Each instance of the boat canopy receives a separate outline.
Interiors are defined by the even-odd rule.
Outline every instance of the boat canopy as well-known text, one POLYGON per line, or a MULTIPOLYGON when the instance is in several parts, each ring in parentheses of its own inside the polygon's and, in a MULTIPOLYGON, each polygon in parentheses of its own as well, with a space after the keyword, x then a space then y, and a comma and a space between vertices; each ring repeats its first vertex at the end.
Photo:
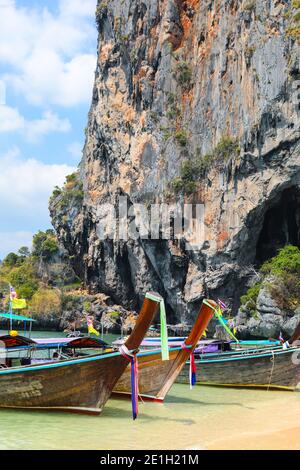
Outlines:
POLYGON ((102 340, 97 338, 85 337, 79 337, 77 338, 35 338, 34 340, 39 348, 54 348, 61 347, 82 348, 104 348, 108 346, 106 342, 102 340))
POLYGON ((0 342, 4 343, 4 344, 7 349, 12 348, 24 347, 32 346, 36 349, 53 349, 66 347, 75 348, 105 348, 109 345, 104 341, 99 339, 87 337, 69 338, 45 338, 31 339, 20 335, 16 336, 4 335, 6 336, 0 336, 0 342))
POLYGON ((2 346, 4 344, 6 349, 22 347, 26 347, 36 345, 35 341, 27 337, 21 336, 20 335, 16 336, 4 335, 5 336, 0 336, 0 345, 2 342, 2 346))
POLYGON ((31 318, 19 315, 8 313, 0 313, 0 319, 3 318, 7 319, 11 319, 15 321, 25 321, 33 322, 37 321, 31 318))

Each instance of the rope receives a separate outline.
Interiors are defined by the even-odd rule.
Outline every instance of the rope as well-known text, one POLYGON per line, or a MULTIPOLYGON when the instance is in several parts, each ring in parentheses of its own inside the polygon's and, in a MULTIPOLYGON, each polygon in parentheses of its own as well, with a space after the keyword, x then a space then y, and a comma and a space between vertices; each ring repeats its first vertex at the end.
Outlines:
POLYGON ((268 386, 267 391, 269 391, 271 384, 271 382, 273 374, 275 363, 275 357, 273 349, 271 352, 272 352, 272 358, 270 358, 270 359, 272 363, 272 365, 270 377, 268 386))

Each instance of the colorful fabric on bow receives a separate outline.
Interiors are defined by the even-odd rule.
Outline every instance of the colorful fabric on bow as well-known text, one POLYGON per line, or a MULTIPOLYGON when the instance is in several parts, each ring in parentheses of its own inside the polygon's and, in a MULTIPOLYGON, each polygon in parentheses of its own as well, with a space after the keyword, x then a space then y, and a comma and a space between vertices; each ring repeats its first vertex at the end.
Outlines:
POLYGON ((130 361, 131 367, 131 372, 130 370, 131 378, 131 392, 132 412, 133 420, 137 419, 138 413, 138 397, 139 393, 138 388, 138 362, 137 357, 136 355, 131 353, 125 345, 122 345, 119 350, 123 357, 130 361))
POLYGON ((160 304, 160 327, 161 333, 160 331, 161 339, 161 349, 162 359, 163 361, 168 360, 169 360, 169 354, 168 335, 166 317, 166 315, 164 299, 160 297, 157 297, 150 293, 147 293, 145 297, 160 304))
POLYGON ((228 334, 238 343, 239 343, 239 341, 235 336, 231 330, 229 328, 226 323, 226 320, 224 320, 220 307, 216 308, 215 308, 205 300, 203 300, 203 304, 207 305, 208 306, 214 310, 214 313, 219 322, 228 334))
POLYGON ((189 376, 190 390, 196 383, 196 364, 195 360, 194 351, 189 351, 190 348, 184 343, 183 342, 182 347, 183 349, 189 352, 190 352, 190 359, 189 372, 189 376))

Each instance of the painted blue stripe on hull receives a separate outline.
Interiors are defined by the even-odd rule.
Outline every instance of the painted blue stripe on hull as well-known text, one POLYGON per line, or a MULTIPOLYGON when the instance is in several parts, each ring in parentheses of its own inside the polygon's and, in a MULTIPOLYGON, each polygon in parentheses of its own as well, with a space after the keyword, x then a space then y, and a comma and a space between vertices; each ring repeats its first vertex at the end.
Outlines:
MULTIPOLYGON (((0 370, 0 376, 14 373, 18 373, 34 371, 42 370, 79 364, 96 361, 97 360, 102 360, 108 358, 122 356, 119 352, 113 352, 115 353, 110 353, 82 358, 64 361, 60 361, 48 364, 42 364, 38 366, 23 366, 19 368, 11 368, 0 370)), ((148 351, 138 353, 138 356, 145 356, 154 354, 158 353, 159 354, 161 353, 161 349, 156 350, 148 351)), ((170 348, 169 351, 179 351, 183 349, 180 346, 175 348, 170 348)), ((189 345, 188 348, 192 348, 189 345)))
MULTIPOLYGON (((269 357, 269 358, 273 357, 273 356, 272 352, 269 353, 248 355, 250 354, 241 355, 238 357, 224 358, 208 360, 203 359, 197 360, 196 361, 197 364, 207 364, 219 362, 225 362, 241 360, 246 360, 256 358, 265 357, 269 357)), ((295 352, 296 352, 300 353, 300 348, 296 348, 294 349, 290 349, 279 351, 274 351, 274 355, 275 357, 279 355, 286 354, 291 354, 295 352)))
POLYGON ((118 351, 114 353, 110 353, 101 355, 91 356, 84 358, 73 359, 73 360, 60 361, 48 364, 42 364, 38 366, 23 366, 19 368, 11 368, 0 370, 0 375, 4 375, 16 373, 20 373, 48 369, 68 366, 71 365, 76 365, 84 363, 93 362, 99 360, 107 359, 108 358, 122 356, 118 351))

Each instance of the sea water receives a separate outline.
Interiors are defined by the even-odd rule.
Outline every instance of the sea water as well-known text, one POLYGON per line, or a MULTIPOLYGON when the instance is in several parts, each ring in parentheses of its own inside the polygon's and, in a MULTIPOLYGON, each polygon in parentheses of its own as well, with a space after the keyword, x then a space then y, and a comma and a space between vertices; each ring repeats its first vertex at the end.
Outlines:
POLYGON ((125 449, 196 449, 300 449, 300 392, 294 392, 238 389, 198 386, 190 390, 188 385, 175 384, 163 404, 149 402, 139 403, 139 415, 136 421, 131 420, 131 400, 112 398, 108 401, 102 414, 97 417, 54 412, 0 410, 0 449, 95 449, 102 450, 125 449))

